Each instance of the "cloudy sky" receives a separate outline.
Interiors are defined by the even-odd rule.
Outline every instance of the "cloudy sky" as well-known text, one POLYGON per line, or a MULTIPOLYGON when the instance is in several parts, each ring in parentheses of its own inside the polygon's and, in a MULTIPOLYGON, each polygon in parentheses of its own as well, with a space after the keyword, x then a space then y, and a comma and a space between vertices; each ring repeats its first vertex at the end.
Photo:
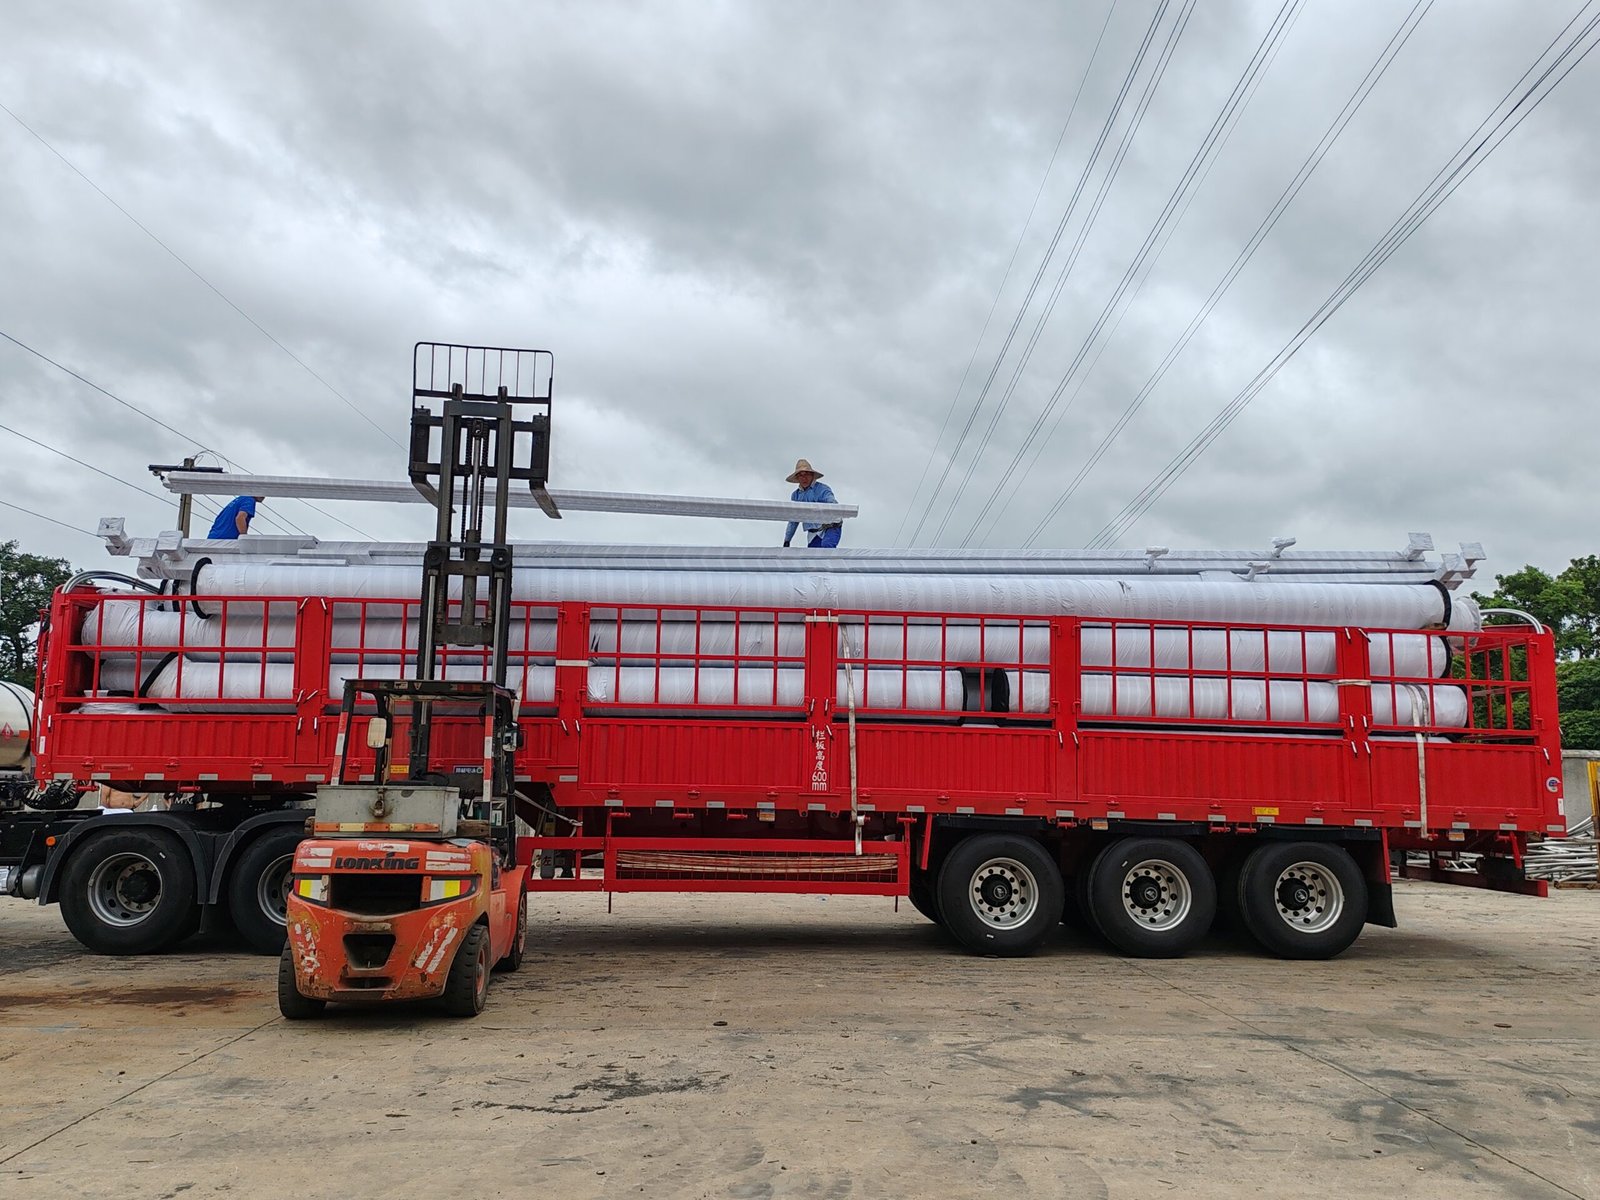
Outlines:
MULTIPOLYGON (((781 497, 795 457, 808 456, 860 515, 848 543, 1084 546, 1274 358, 1580 9, 1580 3, 1437 1, 1193 339, 1114 440, 1107 437, 1412 11, 1407 3, 1153 0, 1081 3, 219 4, 12 0, 0 21, 0 274, 0 330, 172 427, 142 417, 13 344, 0 340, 0 423, 143 489, 159 491, 144 468, 206 447, 255 472, 402 478, 404 434, 415 340, 543 346, 557 355, 554 487, 781 497), (1163 209, 1280 13, 1292 19, 1196 187, 1179 192, 1181 221, 1157 226, 1163 209), (1163 239, 1091 337, 1151 229, 1163 239), (1150 46, 1097 157, 1092 153, 1148 34, 1150 46), (1094 454, 1099 460, 1049 520, 1042 520, 1094 454)), ((1498 571, 1600 551, 1594 516, 1600 433, 1590 396, 1600 369, 1593 280, 1600 278, 1599 53, 1582 63, 1300 352, 1135 525, 1117 530, 1119 545, 1252 547, 1291 534, 1305 547, 1401 547, 1410 529, 1485 543, 1498 571)), ((86 530, 113 513, 141 534, 173 526, 172 507, 5 432, 2 499, 86 530)), ((782 536, 774 525, 573 515, 559 526, 523 512, 518 536, 762 544, 782 536)), ((271 502, 262 512, 322 537, 425 537, 425 510, 271 502)), ((104 553, 81 533, 0 506, 0 538, 95 565, 104 553)))

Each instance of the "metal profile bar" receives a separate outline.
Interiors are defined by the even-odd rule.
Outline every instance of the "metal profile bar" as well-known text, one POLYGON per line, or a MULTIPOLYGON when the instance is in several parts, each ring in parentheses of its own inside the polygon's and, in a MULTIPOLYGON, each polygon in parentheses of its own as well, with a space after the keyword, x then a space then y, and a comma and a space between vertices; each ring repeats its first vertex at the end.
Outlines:
MULTIPOLYGON (((560 510, 731 519, 788 521, 792 520, 831 521, 852 518, 860 513, 854 505, 800 503, 791 501, 549 489, 548 496, 560 510)), ((418 504, 430 502, 410 482, 236 474, 220 475, 182 471, 170 473, 163 482, 168 490, 180 495, 252 495, 265 497, 418 504)), ((545 508, 534 494, 513 491, 508 498, 512 507, 545 508)))

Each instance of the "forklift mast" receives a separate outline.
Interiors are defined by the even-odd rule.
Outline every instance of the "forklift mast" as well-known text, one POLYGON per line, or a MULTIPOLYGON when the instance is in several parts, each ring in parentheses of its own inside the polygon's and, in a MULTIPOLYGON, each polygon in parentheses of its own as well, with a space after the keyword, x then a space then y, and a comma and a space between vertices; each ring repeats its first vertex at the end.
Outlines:
MULTIPOLYGON (((436 509, 435 533, 424 555, 416 681, 425 684, 442 679, 440 651, 449 647, 487 647, 491 684, 505 687, 513 562, 507 531, 510 490, 525 484, 549 517, 561 516, 546 489, 549 466, 554 363, 550 351, 424 343, 416 344, 408 473, 413 485, 436 509)), ((416 697, 410 752, 410 779, 428 779, 432 701, 426 689, 416 697)), ((509 794, 513 779, 505 763, 501 778, 484 780, 485 790, 502 797, 509 794)))

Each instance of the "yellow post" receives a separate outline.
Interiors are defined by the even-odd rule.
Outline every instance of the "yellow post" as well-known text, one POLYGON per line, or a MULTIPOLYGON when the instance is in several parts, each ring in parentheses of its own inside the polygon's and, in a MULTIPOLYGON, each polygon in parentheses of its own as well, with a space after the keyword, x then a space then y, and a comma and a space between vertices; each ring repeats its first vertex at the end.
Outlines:
POLYGON ((1586 762, 1588 776, 1589 792, 1593 822, 1591 832, 1596 838, 1597 878, 1600 878, 1600 760, 1591 759, 1586 762))

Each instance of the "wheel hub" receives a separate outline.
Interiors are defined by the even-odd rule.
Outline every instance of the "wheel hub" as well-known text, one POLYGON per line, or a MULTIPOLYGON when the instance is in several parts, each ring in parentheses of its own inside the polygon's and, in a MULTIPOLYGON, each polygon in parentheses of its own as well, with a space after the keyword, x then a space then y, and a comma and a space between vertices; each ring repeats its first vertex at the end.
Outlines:
POLYGON ((1145 877, 1137 880, 1130 886, 1130 898, 1137 907, 1144 909, 1153 909, 1160 903, 1162 891, 1160 884, 1151 878, 1145 877))
POLYGON ((145 912, 151 907, 159 893, 159 878, 147 867, 131 867, 122 872, 115 884, 117 895, 131 908, 145 912))
POLYGON ((109 857, 94 868, 87 887, 89 905, 97 919, 108 925, 126 928, 139 924, 157 908, 161 900, 162 881, 159 869, 154 862, 138 853, 121 853, 109 857))
POLYGON ((1292 864, 1279 875, 1274 890, 1274 898, 1280 918, 1291 928, 1307 933, 1321 932, 1335 925, 1344 913, 1345 897, 1343 888, 1334 872, 1321 863, 1307 861, 1292 864))
POLYGON ((1187 874, 1174 864, 1163 859, 1148 859, 1131 866, 1124 874, 1121 891, 1125 914, 1144 929, 1160 931, 1176 928, 1188 918, 1193 902, 1193 893, 1187 874))
POLYGON ((1013 893, 1014 889, 1010 881, 1002 876, 992 876, 984 881, 982 888, 985 904, 994 908, 1000 908, 1008 904, 1013 893))
POLYGON ((1302 910, 1311 905, 1311 890, 1303 882, 1296 880, 1290 880, 1284 882, 1280 887, 1279 892, 1280 902, 1284 907, 1294 911, 1302 910))
POLYGON ((984 862, 972 873, 970 890, 972 910, 981 922, 995 929, 1012 929, 1025 923, 1035 915, 1039 902, 1039 889, 1037 881, 1028 866, 1012 858, 996 858, 984 862))

